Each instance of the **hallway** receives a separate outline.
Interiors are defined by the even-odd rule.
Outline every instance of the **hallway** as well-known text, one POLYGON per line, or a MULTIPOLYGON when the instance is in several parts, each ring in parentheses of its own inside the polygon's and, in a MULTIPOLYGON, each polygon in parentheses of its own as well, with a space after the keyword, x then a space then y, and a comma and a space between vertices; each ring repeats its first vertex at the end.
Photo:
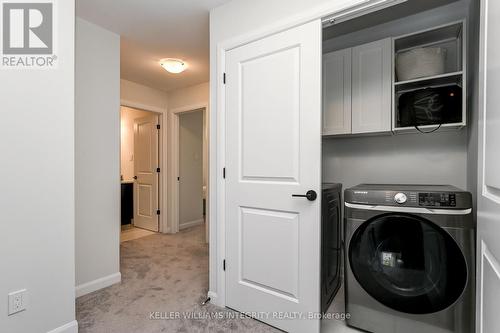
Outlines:
POLYGON ((224 319, 218 320, 196 319, 184 319, 184 315, 204 316, 209 312, 213 312, 218 316, 222 313, 232 313, 209 304, 203 307, 199 306, 206 296, 208 288, 208 245, 204 242, 205 226, 201 225, 173 235, 157 234, 121 243, 121 263, 122 283, 81 297, 77 299, 76 307, 80 333, 113 333, 194 332, 275 332, 278 331, 253 319, 224 319), (176 319, 165 318, 171 312, 180 312, 180 318, 176 319), (150 312, 161 312, 161 319, 150 319, 150 312))

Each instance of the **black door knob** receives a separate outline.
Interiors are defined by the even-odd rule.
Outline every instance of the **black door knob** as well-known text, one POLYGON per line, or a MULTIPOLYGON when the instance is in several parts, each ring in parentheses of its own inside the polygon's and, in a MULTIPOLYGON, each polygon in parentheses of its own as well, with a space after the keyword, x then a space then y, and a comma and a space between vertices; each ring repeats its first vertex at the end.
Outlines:
POLYGON ((132 177, 136 180, 137 180, 137 176, 132 177))
POLYGON ((295 194, 292 195, 292 197, 303 197, 307 198, 307 200, 311 201, 315 201, 317 198, 317 193, 313 190, 309 190, 305 195, 295 194))

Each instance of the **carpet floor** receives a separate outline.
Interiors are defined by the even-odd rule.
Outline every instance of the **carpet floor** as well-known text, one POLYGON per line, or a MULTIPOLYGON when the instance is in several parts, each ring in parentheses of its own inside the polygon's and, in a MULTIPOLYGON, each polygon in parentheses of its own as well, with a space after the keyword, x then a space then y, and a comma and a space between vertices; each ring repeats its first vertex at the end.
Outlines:
POLYGON ((76 302, 77 318, 79 326, 79 333, 135 333, 184 332, 188 333, 205 332, 221 333, 226 332, 249 332, 262 333, 281 332, 276 329, 250 318, 235 318, 235 312, 208 304, 202 307, 200 303, 206 298, 208 287, 208 245, 204 242, 205 226, 197 226, 173 235, 157 234, 121 243, 121 266, 122 282, 115 285, 78 298, 76 302))

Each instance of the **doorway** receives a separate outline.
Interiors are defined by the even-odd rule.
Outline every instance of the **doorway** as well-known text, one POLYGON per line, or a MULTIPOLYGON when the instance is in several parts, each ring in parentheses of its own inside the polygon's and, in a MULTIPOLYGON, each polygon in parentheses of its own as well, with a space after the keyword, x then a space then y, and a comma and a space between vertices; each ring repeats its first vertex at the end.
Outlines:
POLYGON ((205 223, 205 239, 208 244, 208 222, 206 218, 206 210, 208 199, 208 140, 206 114, 207 106, 177 109, 172 111, 172 182, 173 186, 172 205, 173 209, 172 216, 172 227, 175 232, 205 223))
POLYGON ((160 146, 160 138, 159 113, 122 106, 121 111, 121 183, 122 241, 134 239, 150 235, 159 231, 160 170, 161 153, 160 146))
POLYGON ((203 110, 183 113, 179 115, 179 174, 178 178, 179 186, 179 229, 181 230, 204 223, 205 210, 204 199, 205 201, 204 190, 205 186, 203 174, 203 110))

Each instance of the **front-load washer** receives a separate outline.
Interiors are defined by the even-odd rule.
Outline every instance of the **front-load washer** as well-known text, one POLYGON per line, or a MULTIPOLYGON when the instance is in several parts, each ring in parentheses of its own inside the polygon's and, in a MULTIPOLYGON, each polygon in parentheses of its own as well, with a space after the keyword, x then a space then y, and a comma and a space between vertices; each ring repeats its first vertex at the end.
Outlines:
POLYGON ((347 325, 375 333, 449 333, 453 332, 466 333, 474 332, 474 311, 475 233, 471 194, 451 186, 389 185, 362 184, 345 191, 345 252, 346 311, 349 315, 347 325))

